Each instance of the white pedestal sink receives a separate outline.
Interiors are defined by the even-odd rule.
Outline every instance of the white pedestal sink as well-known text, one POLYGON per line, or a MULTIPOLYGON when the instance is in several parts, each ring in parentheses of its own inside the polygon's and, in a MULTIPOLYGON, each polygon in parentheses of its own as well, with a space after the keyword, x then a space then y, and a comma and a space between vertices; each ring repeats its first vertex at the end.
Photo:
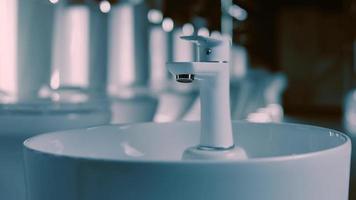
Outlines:
POLYGON ((141 87, 133 88, 135 87, 128 87, 126 88, 116 88, 112 90, 116 92, 111 92, 111 106, 112 116, 111 123, 114 124, 134 123, 143 122, 147 122, 152 121, 156 112, 158 104, 158 100, 156 96, 147 88, 141 87))
POLYGON ((112 98, 111 100, 112 118, 111 123, 116 124, 130 123, 145 122, 153 121, 152 120, 156 111, 158 102, 157 99, 151 96, 138 96, 131 98, 112 98))
POLYGON ((177 121, 181 120, 185 113, 190 110, 190 108, 194 102, 194 101, 196 97, 196 93, 190 92, 192 93, 184 93, 177 91, 168 91, 160 94, 160 97, 159 108, 154 118, 154 121, 159 123, 164 122, 168 122, 177 121))
POLYGON ((182 154, 187 148, 199 143, 200 129, 200 122, 178 122, 157 124, 152 123, 115 126, 105 126, 94 128, 73 130, 58 132, 36 136, 24 142, 24 155, 26 172, 27 194, 28 200, 75 200, 79 199, 92 200, 102 199, 111 200, 117 199, 152 200, 162 199, 177 200, 187 199, 202 200, 234 199, 253 200, 315 200, 319 199, 338 200, 348 200, 348 194, 351 145, 350 139, 342 133, 329 129, 303 125, 285 124, 257 124, 238 122, 233 122, 233 130, 235 142, 247 152, 248 160, 181 160, 182 154))

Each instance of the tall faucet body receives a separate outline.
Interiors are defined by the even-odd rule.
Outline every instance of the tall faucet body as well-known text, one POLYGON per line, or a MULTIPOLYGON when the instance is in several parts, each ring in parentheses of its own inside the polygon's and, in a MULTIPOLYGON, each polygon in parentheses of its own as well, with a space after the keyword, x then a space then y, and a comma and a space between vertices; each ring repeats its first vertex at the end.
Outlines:
POLYGON ((183 153, 183 159, 205 159, 209 160, 243 159, 247 158, 245 151, 241 148, 235 147, 234 142, 230 110, 229 91, 229 67, 230 45, 228 41, 199 36, 187 36, 182 38, 193 42, 197 44, 198 62, 175 62, 167 64, 169 71, 175 75, 178 82, 188 83, 197 80, 200 87, 201 113, 201 130, 200 143, 198 146, 189 148, 183 153))
POLYGON ((229 64, 226 62, 215 62, 210 61, 206 62, 181 62, 169 63, 168 66, 169 71, 179 77, 179 75, 190 75, 199 82, 201 101, 201 135, 199 148, 208 149, 228 149, 234 146, 230 111, 229 92, 229 64))

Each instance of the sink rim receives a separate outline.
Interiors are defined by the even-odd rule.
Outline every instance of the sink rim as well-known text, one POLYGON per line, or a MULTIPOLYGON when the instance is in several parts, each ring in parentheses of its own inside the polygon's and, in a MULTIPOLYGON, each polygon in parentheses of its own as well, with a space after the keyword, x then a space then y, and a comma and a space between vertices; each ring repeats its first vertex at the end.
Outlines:
MULTIPOLYGON (((42 134, 31 137, 25 140, 22 145, 24 150, 34 153, 51 157, 70 159, 78 161, 95 162, 106 163, 129 164, 144 164, 187 165, 210 164, 256 164, 272 162, 281 162, 297 160, 306 159, 330 153, 341 151, 344 149, 350 148, 350 152, 352 146, 350 137, 344 133, 340 132, 340 131, 329 128, 306 124, 288 123, 258 123, 235 120, 231 121, 234 123, 256 124, 261 125, 263 124, 268 125, 279 125, 279 124, 291 126, 297 126, 303 128, 310 128, 323 129, 337 133, 339 138, 343 138, 342 143, 334 147, 328 148, 321 150, 315 151, 292 155, 288 155, 264 157, 259 157, 249 158, 245 160, 164 160, 128 159, 119 159, 96 157, 89 157, 85 156, 71 155, 59 154, 47 151, 41 150, 36 149, 30 146, 31 141, 45 135, 52 135, 57 134, 66 133, 70 131, 81 130, 81 131, 95 129, 103 127, 125 127, 125 128, 137 125, 143 125, 158 124, 153 122, 137 123, 111 124, 96 126, 85 128, 72 129, 52 132, 42 134)), ((170 122, 158 123, 161 124, 185 124, 183 123, 189 124, 200 123, 200 121, 177 121, 175 122, 170 122)))

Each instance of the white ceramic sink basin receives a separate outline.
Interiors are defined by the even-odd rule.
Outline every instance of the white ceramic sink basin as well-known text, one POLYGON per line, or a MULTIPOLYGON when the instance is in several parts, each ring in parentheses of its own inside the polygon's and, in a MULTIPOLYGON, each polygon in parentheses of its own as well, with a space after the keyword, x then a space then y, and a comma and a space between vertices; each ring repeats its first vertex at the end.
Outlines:
POLYGON ((103 108, 95 107, 90 107, 86 104, 57 104, 53 103, 43 104, 39 103, 35 104, 0 104, 0 200, 25 200, 25 189, 24 172, 22 149, 22 144, 25 139, 32 136, 47 132, 77 128, 82 128, 99 125, 108 124, 110 119, 110 112, 104 107, 105 103, 101 103, 103 108))
POLYGON ((333 130, 311 126, 288 124, 255 124, 239 122, 233 122, 233 127, 236 143, 245 150, 249 157, 247 160, 222 161, 192 160, 181 160, 182 153, 186 149, 199 143, 200 127, 199 122, 178 122, 157 124, 152 123, 115 126, 107 126, 58 132, 36 136, 25 141, 24 156, 25 160, 28 200, 74 200, 79 199, 92 200, 96 199, 155 200, 159 199, 178 200, 186 199, 203 200, 237 199, 248 200, 314 200, 318 199, 329 200, 347 200, 348 196, 351 143, 349 138, 343 134, 333 130))

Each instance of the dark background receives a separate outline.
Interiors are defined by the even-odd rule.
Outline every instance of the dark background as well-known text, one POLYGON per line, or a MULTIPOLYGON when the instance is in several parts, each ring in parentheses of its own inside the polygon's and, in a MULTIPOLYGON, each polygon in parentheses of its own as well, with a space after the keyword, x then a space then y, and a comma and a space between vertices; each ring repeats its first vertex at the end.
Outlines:
MULTIPOLYGON (((266 68, 272 71, 281 71, 287 74, 289 85, 284 97, 283 105, 287 114, 308 122, 330 126, 341 129, 341 123, 344 95, 353 87, 355 74, 353 68, 353 42, 356 38, 356 2, 352 0, 276 0, 272 1, 258 0, 238 0, 232 1, 248 11, 248 19, 242 22, 234 21, 234 41, 246 47, 249 53, 251 68, 266 68)), ((176 0, 156 1, 151 0, 150 6, 163 9, 165 16, 171 17, 177 22, 182 24, 191 21, 196 15, 207 19, 209 30, 220 30, 220 0, 176 0)))

